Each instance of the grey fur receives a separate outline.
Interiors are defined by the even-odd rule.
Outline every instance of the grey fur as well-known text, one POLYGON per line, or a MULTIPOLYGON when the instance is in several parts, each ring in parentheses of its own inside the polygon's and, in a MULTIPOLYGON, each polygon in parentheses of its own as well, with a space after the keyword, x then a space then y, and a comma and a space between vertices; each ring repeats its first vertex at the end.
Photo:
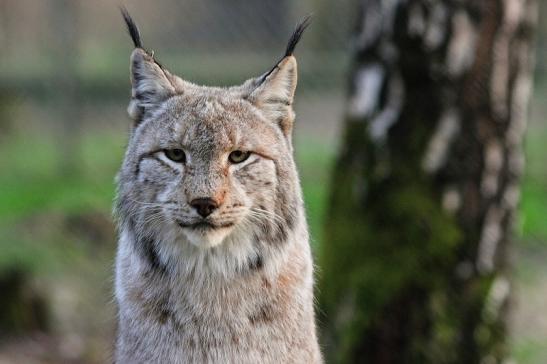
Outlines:
POLYGON ((116 266, 116 297, 119 308, 119 323, 115 362, 121 363, 322 363, 316 335, 313 301, 313 268, 300 185, 292 154, 291 134, 294 117, 292 105, 297 79, 296 59, 291 55, 284 57, 265 79, 255 78, 232 88, 203 87, 187 82, 165 70, 144 49, 136 48, 131 57, 132 98, 128 111, 134 122, 123 164, 117 178, 118 186, 116 209, 120 234, 116 266), (212 198, 221 206, 205 219, 215 227, 188 226, 203 220, 189 203, 195 198, 212 198), (251 151, 251 158, 240 164, 229 164, 228 155, 233 150, 251 151), (166 157, 164 150, 177 148, 186 151, 186 164, 176 163, 166 157))

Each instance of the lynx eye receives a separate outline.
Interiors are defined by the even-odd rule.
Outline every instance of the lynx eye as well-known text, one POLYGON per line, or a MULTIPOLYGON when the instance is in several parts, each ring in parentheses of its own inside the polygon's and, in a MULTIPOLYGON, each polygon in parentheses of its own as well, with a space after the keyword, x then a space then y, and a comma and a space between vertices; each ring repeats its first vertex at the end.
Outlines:
POLYGON ((165 156, 169 159, 175 162, 179 163, 183 163, 186 161, 186 157, 185 152, 181 149, 165 149, 164 152, 165 156))
POLYGON ((248 159, 251 153, 238 150, 234 150, 236 151, 231 152, 229 156, 229 161, 234 164, 241 163, 248 159))

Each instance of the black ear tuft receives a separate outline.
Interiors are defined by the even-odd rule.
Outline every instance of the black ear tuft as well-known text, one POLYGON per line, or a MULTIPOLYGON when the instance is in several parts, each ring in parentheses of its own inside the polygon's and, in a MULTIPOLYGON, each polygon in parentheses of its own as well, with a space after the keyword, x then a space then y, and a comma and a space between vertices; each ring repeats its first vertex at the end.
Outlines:
POLYGON ((302 35, 311 22, 312 15, 311 14, 307 16, 297 25, 297 26, 295 30, 289 40, 284 57, 290 56, 293 55, 294 51, 295 48, 300 39, 301 39, 302 35))
POLYGON ((136 48, 143 48, 140 33, 138 29, 138 28, 125 7, 121 6, 120 5, 120 10, 125 21, 130 35, 136 48))
POLYGON ((276 64, 273 68, 258 78, 257 85, 262 84, 266 79, 278 66, 281 61, 287 57, 293 55, 296 46, 300 40, 304 32, 311 22, 312 14, 310 14, 303 19, 297 26, 290 38, 284 55, 276 64))

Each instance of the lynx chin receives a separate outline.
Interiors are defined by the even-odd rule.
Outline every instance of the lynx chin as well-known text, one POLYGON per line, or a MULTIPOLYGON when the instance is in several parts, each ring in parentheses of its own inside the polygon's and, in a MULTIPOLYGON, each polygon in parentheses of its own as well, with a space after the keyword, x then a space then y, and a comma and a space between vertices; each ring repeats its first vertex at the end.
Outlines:
POLYGON ((116 216, 118 220, 119 242, 116 263, 115 293, 119 309, 119 321, 115 355, 115 363, 253 363, 322 363, 316 333, 313 294, 313 267, 300 184, 294 161, 291 136, 294 118, 292 105, 297 81, 297 66, 293 51, 308 23, 307 18, 296 29, 281 60, 267 72, 240 85, 227 88, 198 86, 170 73, 142 45, 138 29, 126 11, 121 9, 135 46, 130 58, 132 95, 128 110, 133 123, 123 164, 117 178, 116 216))

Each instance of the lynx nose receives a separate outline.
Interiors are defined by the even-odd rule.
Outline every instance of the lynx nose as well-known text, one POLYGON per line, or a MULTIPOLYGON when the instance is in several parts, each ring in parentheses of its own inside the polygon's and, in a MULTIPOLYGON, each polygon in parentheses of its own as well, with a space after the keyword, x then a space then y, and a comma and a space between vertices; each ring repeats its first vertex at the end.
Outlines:
POLYGON ((190 204, 193 207, 197 210, 198 214, 205 218, 206 217, 210 215, 219 206, 217 202, 210 198, 198 198, 191 201, 190 204))

